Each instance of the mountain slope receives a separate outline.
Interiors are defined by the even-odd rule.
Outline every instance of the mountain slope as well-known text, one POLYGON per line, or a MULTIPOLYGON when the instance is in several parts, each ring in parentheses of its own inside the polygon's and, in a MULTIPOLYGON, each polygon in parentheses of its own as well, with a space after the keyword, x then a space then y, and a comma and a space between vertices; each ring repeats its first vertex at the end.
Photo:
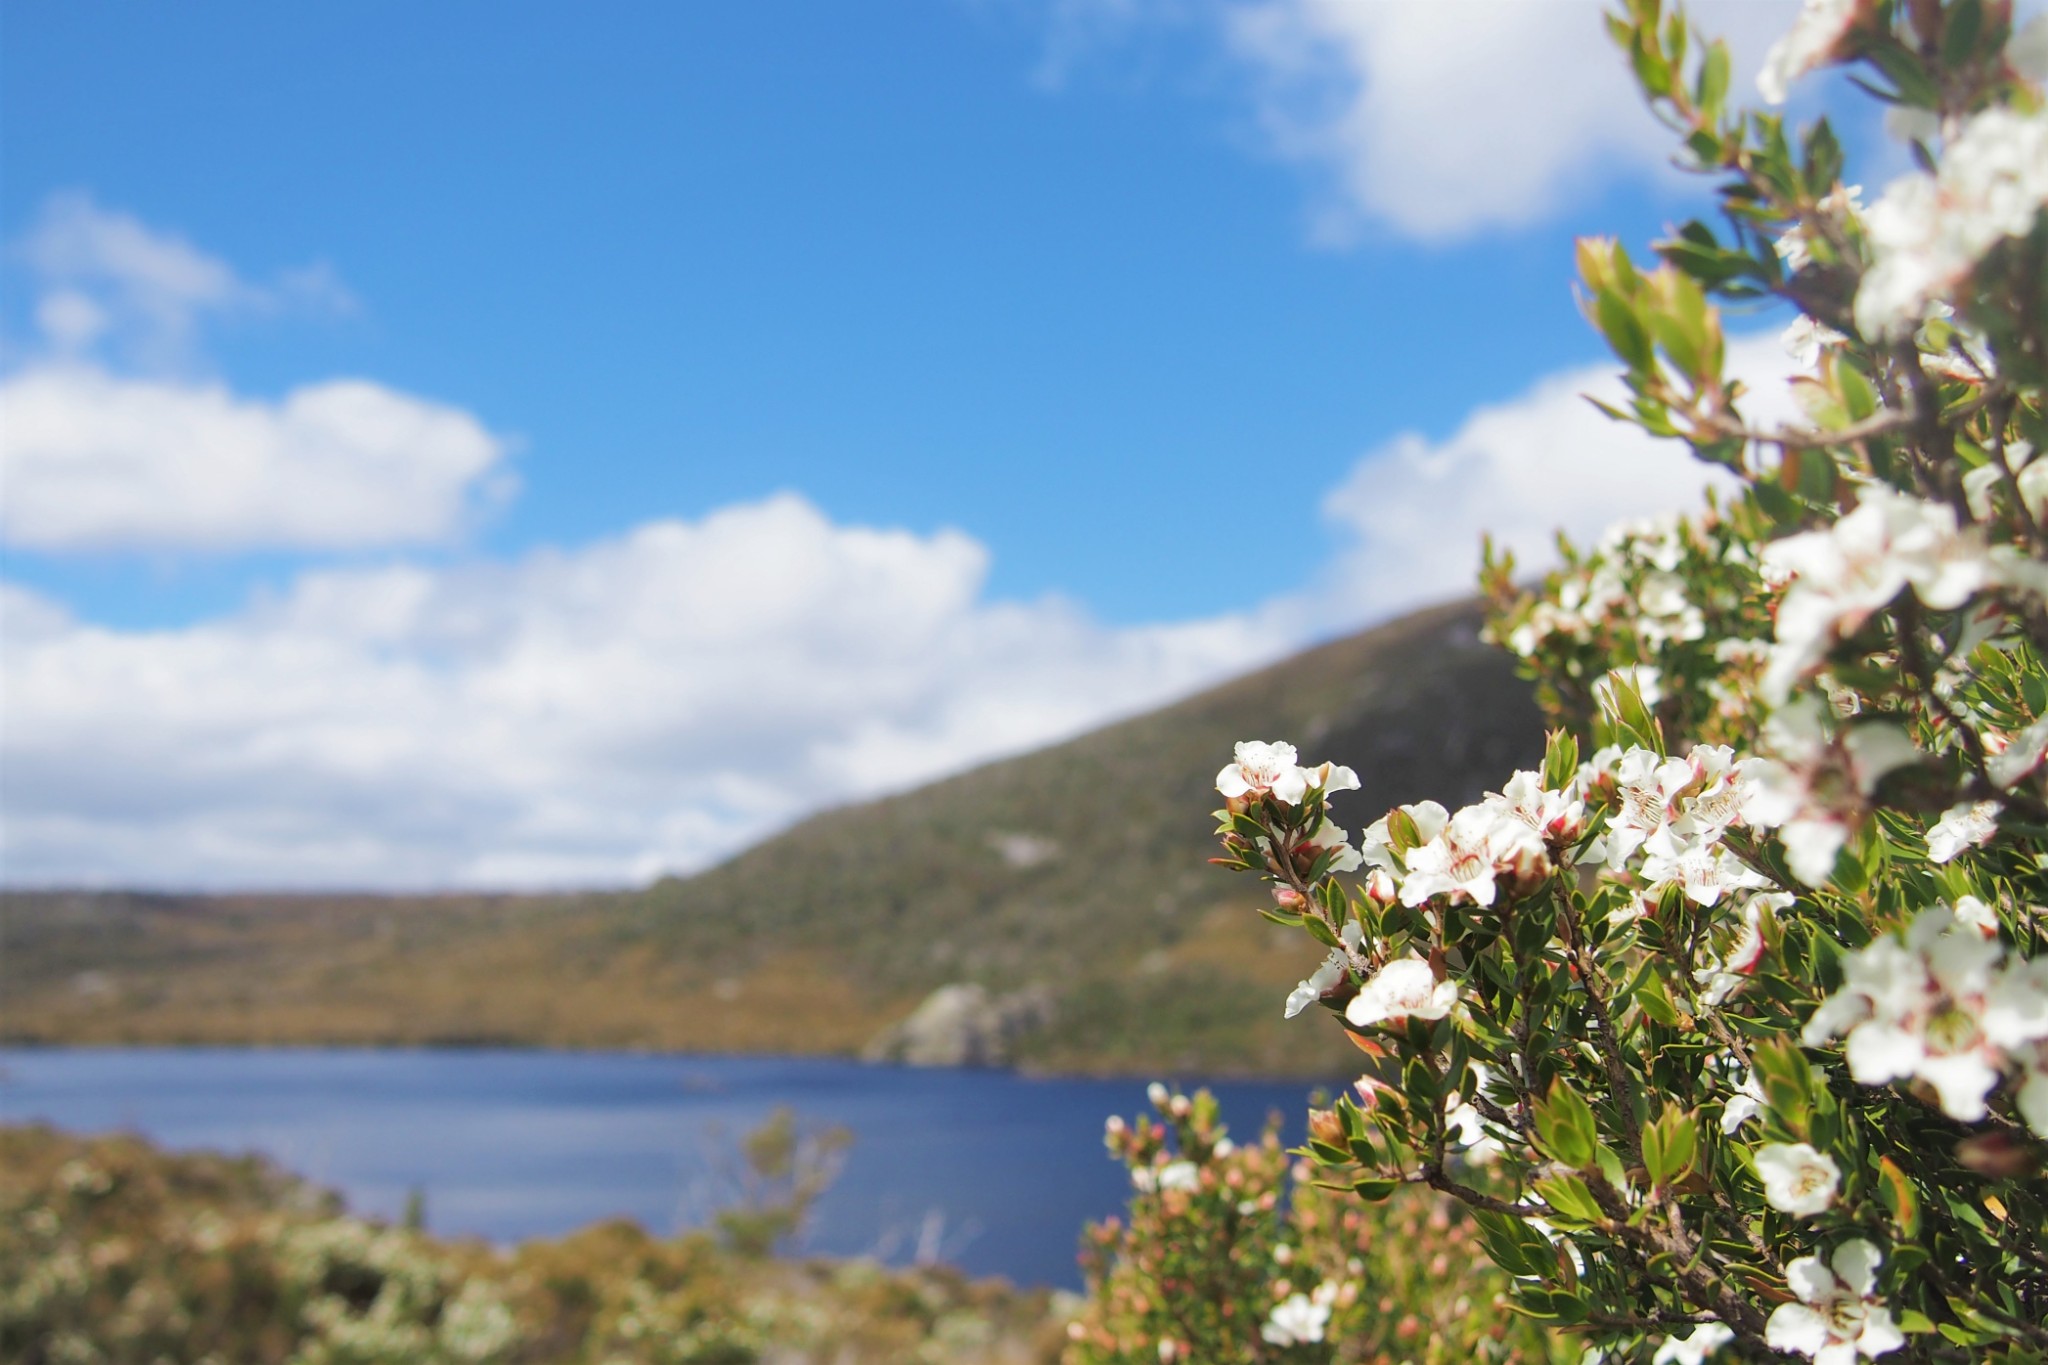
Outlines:
POLYGON ((1365 790, 1338 798, 1337 816, 1354 830, 1401 800, 1466 801, 1541 753, 1540 717, 1506 658, 1477 640, 1478 607, 1459 603, 1325 645, 1212 691, 1045 750, 998 762, 893 798, 822 813, 704 873, 635 892, 562 897, 130 898, 14 894, 5 898, 8 952, 0 955, 0 1031, 17 1038, 521 1042, 566 1045, 847 1051, 943 984, 972 980, 999 992, 1037 987, 1054 999, 1053 1023, 1021 1044, 1022 1061, 1061 1068, 1327 1071, 1342 1062, 1342 1041, 1304 1020, 1282 1028, 1280 996, 1315 964, 1311 944, 1258 918, 1255 884, 1208 867, 1214 776, 1237 738, 1293 739, 1311 761, 1329 757, 1359 770, 1365 790))

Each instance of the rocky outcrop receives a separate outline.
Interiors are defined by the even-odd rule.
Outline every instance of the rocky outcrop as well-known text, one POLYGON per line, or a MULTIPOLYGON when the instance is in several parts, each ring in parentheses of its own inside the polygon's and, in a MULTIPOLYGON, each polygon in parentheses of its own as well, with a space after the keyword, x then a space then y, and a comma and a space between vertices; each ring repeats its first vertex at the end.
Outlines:
POLYGON ((908 1017, 878 1033, 862 1050, 863 1060, 900 1062, 915 1066, 999 1066, 1010 1062, 1016 1041, 1049 1022, 1052 1011, 1051 994, 1040 987, 998 996, 977 983, 953 983, 934 990, 908 1017))

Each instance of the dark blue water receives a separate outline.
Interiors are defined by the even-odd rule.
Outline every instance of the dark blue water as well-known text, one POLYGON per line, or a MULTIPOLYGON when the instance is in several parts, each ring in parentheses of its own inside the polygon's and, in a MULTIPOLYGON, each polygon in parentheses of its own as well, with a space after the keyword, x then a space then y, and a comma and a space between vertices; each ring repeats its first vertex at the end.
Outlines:
MULTIPOLYGON (((975 1274, 1001 1274, 1021 1283, 1078 1286, 1074 1252, 1083 1222, 1121 1209, 1129 1183, 1100 1143, 1105 1116, 1147 1111, 1141 1080, 1036 1079, 1001 1072, 920 1070, 816 1059, 696 1057, 468 1050, 0 1049, 0 1122, 43 1120, 73 1131, 134 1130, 170 1147, 261 1152, 314 1181, 341 1190, 356 1213, 395 1219, 414 1188, 423 1191, 432 1230, 504 1241, 562 1234, 603 1217, 624 1215, 661 1234, 702 1223, 721 1198, 720 1168, 731 1168, 737 1138, 784 1104, 812 1123, 845 1125, 856 1135, 840 1179, 818 1206, 804 1249, 827 1255, 873 1254, 897 1262, 932 1253, 975 1274)), ((1227 1082, 1212 1086, 1235 1133, 1250 1137, 1276 1109, 1298 1135, 1308 1086, 1227 1082)))

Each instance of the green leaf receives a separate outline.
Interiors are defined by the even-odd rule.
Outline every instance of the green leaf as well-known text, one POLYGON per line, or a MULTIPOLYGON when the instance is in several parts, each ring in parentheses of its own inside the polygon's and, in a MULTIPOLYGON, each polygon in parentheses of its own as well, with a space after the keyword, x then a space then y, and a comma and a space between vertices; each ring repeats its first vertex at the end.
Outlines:
POLYGON ((1538 1146, 1551 1159, 1576 1170, 1587 1168, 1593 1163, 1598 1143, 1598 1133, 1592 1110, 1560 1076, 1552 1084, 1547 1094, 1534 1106, 1538 1146))
POLYGON ((1361 1179, 1353 1184, 1352 1189, 1357 1196, 1369 1202, 1381 1202, 1390 1197, 1401 1182, 1387 1179, 1361 1179))
POLYGON ((1614 292, 1602 289, 1595 296, 1595 323, 1616 353, 1634 371, 1647 373, 1654 365, 1654 351, 1649 333, 1633 308, 1614 292))
POLYGON ((1560 1218, 1595 1227, 1604 1221, 1605 1216, 1584 1180, 1575 1175, 1565 1175, 1538 1181, 1534 1187, 1560 1218))
POLYGON ((1489 1211, 1476 1211, 1473 1218, 1484 1249, 1496 1264, 1512 1275, 1550 1278, 1556 1274, 1555 1255, 1548 1240, 1520 1219, 1489 1211))
POLYGON ((1699 68, 1695 92, 1695 102, 1706 115, 1709 121, 1718 122, 1721 106, 1728 89, 1731 65, 1727 44, 1718 40, 1710 44, 1699 68))
POLYGON ((1699 1147, 1697 1124, 1692 1113, 1671 1106, 1655 1123, 1645 1125, 1641 1134, 1645 1166, 1653 1186, 1668 1186, 1682 1180, 1696 1165, 1699 1147))

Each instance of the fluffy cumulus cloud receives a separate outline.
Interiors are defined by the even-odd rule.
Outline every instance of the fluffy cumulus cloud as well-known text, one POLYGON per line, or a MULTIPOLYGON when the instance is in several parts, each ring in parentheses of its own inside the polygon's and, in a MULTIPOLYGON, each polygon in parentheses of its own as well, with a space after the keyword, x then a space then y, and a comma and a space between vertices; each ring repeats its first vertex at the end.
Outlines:
MULTIPOLYGON (((1368 218, 1418 238, 1445 238, 1532 222, 1556 210, 1567 195, 1619 173, 1651 172, 1668 158, 1670 138, 1648 115, 1603 29, 1604 0, 1437 0, 1433 3, 1391 3, 1372 0, 1255 0, 1227 11, 1227 39, 1255 77, 1260 123, 1280 153, 1325 169, 1332 181, 1319 223, 1328 236, 1342 239, 1368 218)), ((1753 70, 1769 40, 1797 14, 1797 0, 1709 0, 1688 8, 1701 28, 1728 37, 1743 69, 1753 70)))
MULTIPOLYGON (((1455 585, 1473 583, 1479 565, 1481 536, 1488 532, 1530 570, 1553 562, 1556 531, 1587 540, 1618 520, 1695 507, 1719 472, 1692 459, 1683 444, 1650 439, 1639 428, 1612 420, 1586 400, 1589 394, 1619 405, 1625 393, 1610 365, 1596 365, 1551 376, 1510 401, 1479 408, 1441 442, 1409 433, 1361 459, 1345 482, 1326 497, 1324 511, 1340 533, 1342 547, 1309 600, 1318 619, 1344 619, 1348 610, 1374 616, 1441 597, 1455 585)), ((1752 388, 1744 416, 1765 430, 1798 420, 1786 381, 1794 371, 1778 336, 1748 336, 1729 345, 1729 372, 1752 388)))
POLYGON ((317 384, 273 400, 239 397, 203 374, 197 336, 207 320, 237 313, 353 306, 329 272, 313 266, 259 286, 185 240, 75 194, 52 198, 15 252, 32 277, 38 342, 0 382, 1 541, 12 547, 51 552, 141 548, 231 552, 261 549, 333 549, 448 540, 509 491, 507 442, 462 411, 360 379, 317 384))
POLYGON ((466 412, 355 379, 299 388, 276 402, 239 397, 217 383, 119 376, 87 363, 37 365, 0 381, 0 479, 8 493, 0 508, 0 539, 13 546, 50 551, 152 548, 235 550, 272 547, 328 549, 445 540, 509 489, 500 467, 506 444, 466 412))
POLYGON ((452 569, 411 566, 308 573, 283 598, 180 630, 116 631, 74 619, 51 602, 14 589, 0 605, 8 645, 0 664, 10 723, 0 731, 0 763, 9 774, 4 861, 14 882, 139 881, 175 884, 517 885, 615 882, 695 867, 818 806, 891 790, 1145 706, 1276 653, 1282 637, 1246 618, 1111 631, 1061 602, 1005 603, 982 598, 986 551, 957 532, 924 536, 835 525, 798 497, 726 508, 697 522, 661 521, 580 550, 452 569))

